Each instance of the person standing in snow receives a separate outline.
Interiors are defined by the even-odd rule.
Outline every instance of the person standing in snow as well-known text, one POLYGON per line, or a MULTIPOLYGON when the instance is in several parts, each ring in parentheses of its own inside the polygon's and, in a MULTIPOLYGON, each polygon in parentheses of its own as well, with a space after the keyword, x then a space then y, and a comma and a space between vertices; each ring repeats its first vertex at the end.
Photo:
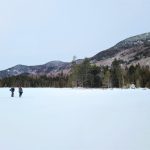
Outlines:
POLYGON ((14 97, 14 93, 15 89, 13 86, 10 90, 11 92, 11 97, 14 97))
POLYGON ((23 93, 23 90, 21 86, 20 86, 18 90, 19 92, 19 97, 21 97, 23 93))

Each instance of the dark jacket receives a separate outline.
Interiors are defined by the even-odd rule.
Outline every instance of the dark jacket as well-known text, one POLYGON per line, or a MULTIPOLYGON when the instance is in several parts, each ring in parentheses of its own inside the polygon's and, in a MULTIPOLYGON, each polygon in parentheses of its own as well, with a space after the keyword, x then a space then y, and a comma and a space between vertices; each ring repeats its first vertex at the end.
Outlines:
POLYGON ((20 86, 19 89, 19 93, 23 93, 23 90, 20 86))
POLYGON ((10 91, 13 92, 15 91, 15 88, 11 88, 10 91))

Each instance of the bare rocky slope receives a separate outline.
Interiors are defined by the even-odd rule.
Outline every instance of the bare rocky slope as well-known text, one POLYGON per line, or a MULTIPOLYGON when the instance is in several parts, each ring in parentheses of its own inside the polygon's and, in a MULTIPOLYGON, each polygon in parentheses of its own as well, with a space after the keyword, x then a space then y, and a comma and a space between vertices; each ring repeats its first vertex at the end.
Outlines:
POLYGON ((143 66, 147 66, 146 65, 150 66, 150 32, 148 33, 146 33, 129 38, 122 41, 115 45, 115 46, 108 49, 104 51, 102 51, 94 56, 90 58, 92 62, 96 63, 98 65, 111 65, 112 62, 115 58, 120 60, 124 65, 138 64, 138 63, 143 66))
MULTIPOLYGON (((150 66, 150 32, 146 33, 132 37, 131 37, 120 42, 114 46, 106 50, 100 52, 94 56, 90 58, 89 58, 92 64, 93 63, 99 66, 103 66, 106 65, 110 66, 112 62, 115 58, 120 60, 121 61, 123 65, 128 66, 132 64, 138 64, 138 63, 143 66, 147 66, 146 65, 150 66)), ((8 69, 1 71, 0 72, 0 78, 2 78, 24 74, 25 75, 36 75, 36 76, 40 75, 55 76, 63 72, 64 74, 68 74, 71 68, 71 62, 53 61, 52 61, 45 64, 36 66, 32 66, 18 65, 8 69)), ((77 63, 81 63, 83 61, 78 59, 77 63)))

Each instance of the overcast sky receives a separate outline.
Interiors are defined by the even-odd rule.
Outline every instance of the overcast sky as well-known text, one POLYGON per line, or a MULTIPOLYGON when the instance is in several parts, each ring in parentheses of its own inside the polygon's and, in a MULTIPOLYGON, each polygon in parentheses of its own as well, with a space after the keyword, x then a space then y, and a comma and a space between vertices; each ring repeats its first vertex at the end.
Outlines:
POLYGON ((39 65, 54 60, 71 61, 74 55, 78 58, 90 57, 101 51, 106 49, 112 46, 118 42, 128 37, 150 31, 150 21, 149 17, 150 11, 150 0, 0 0, 0 70, 19 64, 30 65, 39 65))

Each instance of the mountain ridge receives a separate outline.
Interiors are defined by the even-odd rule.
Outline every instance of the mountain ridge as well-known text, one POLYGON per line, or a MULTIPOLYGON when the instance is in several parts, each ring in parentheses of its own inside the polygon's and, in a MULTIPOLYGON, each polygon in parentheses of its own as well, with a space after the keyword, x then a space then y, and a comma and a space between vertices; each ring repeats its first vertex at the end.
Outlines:
MULTIPOLYGON (((135 60, 148 58, 148 65, 150 65, 150 58, 149 60, 150 54, 150 32, 148 32, 140 35, 139 35, 128 38, 122 41, 121 41, 114 46, 110 48, 105 50, 98 53, 92 57, 91 56, 90 60, 94 60, 97 61, 97 66, 98 64, 105 65, 111 65, 112 61, 116 58, 116 59, 120 59, 124 61, 126 65, 132 64, 136 64, 138 63, 142 65, 147 65, 146 62, 143 63, 139 61, 137 61, 135 60)), ((145 61, 147 61, 146 59, 145 61)))
MULTIPOLYGON (((107 64, 109 67, 114 59, 118 59, 122 61, 122 64, 127 66, 132 64, 134 65, 139 63, 140 65, 145 66, 147 65, 150 66, 150 32, 134 36, 131 37, 121 41, 112 47, 103 51, 101 51, 95 55, 89 58, 92 64, 96 64, 98 66, 106 66, 107 64)), ((29 66, 19 64, 13 67, 0 71, 0 78, 15 76, 23 74, 37 75, 56 76, 61 73, 63 72, 63 74, 67 75, 71 69, 72 62, 65 62, 57 60, 54 61, 51 61, 44 64, 43 65, 29 66)), ((83 59, 76 60, 76 64, 82 63, 83 59)))

